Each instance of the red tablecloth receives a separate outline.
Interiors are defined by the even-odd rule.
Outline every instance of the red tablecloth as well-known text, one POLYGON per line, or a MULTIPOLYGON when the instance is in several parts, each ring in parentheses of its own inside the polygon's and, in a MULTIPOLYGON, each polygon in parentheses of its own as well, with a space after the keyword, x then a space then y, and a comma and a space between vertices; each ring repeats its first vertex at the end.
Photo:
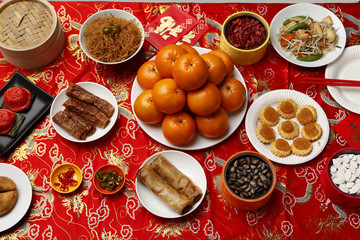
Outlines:
MULTIPOLYGON (((120 113, 120 117, 110 134, 92 144, 79 144, 68 141, 58 135, 52 126, 48 114, 21 143, 9 157, 0 157, 0 162, 15 165, 24 171, 32 182, 33 198, 30 209, 22 221, 9 230, 0 234, 1 239, 211 239, 359 239, 360 217, 360 209, 353 210, 335 205, 325 194, 320 184, 319 177, 324 167, 327 157, 335 151, 349 145, 333 130, 333 126, 350 112, 336 105, 325 87, 311 86, 301 87, 297 81, 305 75, 323 76, 325 68, 305 68, 296 66, 281 58, 270 44, 263 61, 250 66, 237 66, 245 80, 249 91, 249 105, 261 94, 274 89, 294 89, 305 93, 319 103, 325 111, 328 117, 331 131, 329 141, 323 152, 311 161, 301 165, 291 166, 276 164, 278 183, 269 203, 264 207, 255 211, 241 211, 231 207, 223 198, 219 188, 221 171, 226 160, 236 152, 249 149, 254 150, 247 136, 243 122, 234 134, 220 144, 205 150, 188 151, 201 165, 205 172, 208 184, 206 196, 198 209, 186 217, 170 220, 157 217, 146 210, 140 203, 135 190, 135 174, 145 159, 157 152, 169 149, 147 135, 139 126, 135 119, 130 102, 131 87, 138 67, 157 52, 146 43, 139 55, 128 63, 116 66, 105 66, 86 60, 78 44, 79 30, 83 22, 92 14, 103 9, 112 8, 125 10, 137 16, 145 27, 169 4, 144 3, 75 2, 51 2, 61 20, 66 36, 66 45, 64 51, 54 62, 37 70, 25 70, 17 68, 8 63, 4 59, 0 59, 0 88, 6 83, 15 71, 19 71, 47 92, 55 96, 71 82, 88 81, 96 82, 105 86, 116 96, 120 113), (106 162, 120 165, 124 170, 127 178, 125 187, 120 193, 113 196, 105 196, 98 193, 92 184, 92 177, 95 170, 106 162), (64 161, 76 164, 82 169, 84 178, 81 187, 73 194, 63 195, 56 192, 50 187, 49 178, 52 168, 64 161)), ((197 46, 213 49, 217 48, 220 38, 220 32, 223 21, 232 13, 243 10, 253 11, 260 14, 270 23, 277 12, 288 5, 284 4, 196 4, 178 4, 182 10, 207 23, 210 30, 198 41, 197 46)), ((347 46, 359 44, 360 4, 322 4, 340 18, 346 28, 347 36, 347 46)))

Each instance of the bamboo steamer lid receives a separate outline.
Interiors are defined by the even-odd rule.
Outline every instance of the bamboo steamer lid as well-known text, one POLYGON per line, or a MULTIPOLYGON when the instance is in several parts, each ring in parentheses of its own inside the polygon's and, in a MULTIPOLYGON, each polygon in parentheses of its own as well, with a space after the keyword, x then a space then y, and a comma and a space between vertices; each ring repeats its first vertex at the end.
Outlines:
POLYGON ((35 68, 43 66, 55 59, 62 51, 65 41, 65 37, 59 20, 53 7, 46 0, 6 0, 0 4, 0 50, 6 59, 12 64, 21 68, 35 68))

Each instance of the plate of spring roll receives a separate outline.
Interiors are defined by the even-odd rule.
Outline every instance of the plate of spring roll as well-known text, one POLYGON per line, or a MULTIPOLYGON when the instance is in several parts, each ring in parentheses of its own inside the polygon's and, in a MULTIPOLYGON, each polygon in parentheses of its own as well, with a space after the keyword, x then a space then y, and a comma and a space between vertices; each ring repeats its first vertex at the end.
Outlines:
POLYGON ((99 84, 91 82, 81 82, 77 83, 70 83, 68 87, 62 90, 53 101, 50 111, 51 122, 57 133, 66 139, 75 142, 88 142, 96 140, 108 133, 115 123, 118 115, 118 108, 115 96, 105 87, 99 84))
POLYGON ((153 214, 159 217, 168 218, 175 218, 182 217, 191 213, 200 205, 206 193, 207 185, 206 177, 203 169, 196 159, 186 153, 174 150, 158 152, 147 159, 138 170, 135 183, 137 195, 140 201, 145 208, 153 214))

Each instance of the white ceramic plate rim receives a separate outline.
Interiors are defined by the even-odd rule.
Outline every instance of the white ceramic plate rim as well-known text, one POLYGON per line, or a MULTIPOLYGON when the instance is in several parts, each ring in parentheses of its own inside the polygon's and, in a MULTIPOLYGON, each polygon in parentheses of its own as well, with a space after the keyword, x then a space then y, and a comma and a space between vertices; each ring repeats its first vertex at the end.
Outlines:
POLYGON ((79 39, 80 46, 83 51, 88 57, 96 62, 103 63, 101 64, 113 65, 122 63, 132 58, 139 52, 143 45, 145 38, 144 33, 144 29, 140 21, 133 15, 132 14, 122 10, 116 9, 107 9, 102 11, 101 11, 94 14, 89 17, 80 28, 79 39), (133 55, 122 61, 116 62, 103 62, 92 57, 88 52, 86 47, 84 35, 83 35, 86 28, 89 23, 98 18, 109 16, 111 16, 112 15, 118 18, 122 18, 130 20, 135 20, 135 21, 139 28, 141 32, 142 36, 141 42, 138 49, 137 50, 133 55))
MULTIPOLYGON (((360 45, 354 45, 346 48, 343 54, 334 62, 326 67, 325 74, 326 78, 346 79, 353 80, 359 80, 359 87, 360 85, 359 65, 360 61, 360 45)), ((359 88, 340 86, 327 86, 327 88, 333 98, 343 107, 350 111, 360 114, 360 107, 359 100, 360 102, 359 92, 359 88)))
POLYGON ((96 131, 92 136, 88 136, 85 140, 79 140, 74 137, 70 134, 64 129, 52 120, 53 117, 58 111, 66 109, 62 104, 69 98, 66 94, 67 88, 63 89, 56 97, 52 103, 50 110, 50 116, 51 122, 57 133, 67 140, 75 142, 90 142, 98 139, 103 136, 110 131, 110 130, 114 125, 117 119, 118 113, 118 107, 116 99, 114 95, 105 87, 99 84, 92 82, 79 82, 78 85, 82 87, 86 90, 96 95, 97 96, 106 100, 112 105, 113 105, 115 109, 113 114, 110 119, 110 123, 104 128, 97 127, 96 131))
POLYGON ((22 170, 17 167, 10 164, 0 163, 0 176, 5 176, 11 178, 15 182, 18 192, 18 198, 16 203, 13 209, 8 213, 0 218, 0 232, 4 231, 12 227, 20 221, 24 216, 28 210, 30 206, 32 199, 32 186, 26 174, 22 170))
POLYGON ((294 64, 305 67, 318 67, 326 65, 332 62, 338 58, 344 50, 346 43, 346 32, 344 27, 340 19, 333 13, 327 9, 321 6, 315 4, 305 3, 301 3, 297 4, 294 4, 287 7, 278 12, 273 19, 270 26, 270 33, 271 42, 276 51, 285 59, 294 64), (324 57, 317 61, 307 62, 297 60, 295 56, 294 56, 289 52, 284 51, 280 44, 277 34, 279 34, 279 30, 283 22, 290 17, 297 16, 299 15, 307 15, 315 20, 320 21, 326 16, 330 15, 333 21, 335 29, 337 29, 337 33, 339 38, 337 46, 341 48, 335 48, 334 51, 328 52, 324 57))
POLYGON ((159 152, 151 156, 143 163, 141 167, 148 165, 160 154, 166 158, 178 169, 183 173, 189 177, 201 190, 203 194, 200 200, 192 207, 190 211, 182 215, 179 214, 172 209, 152 192, 151 190, 137 180, 135 180, 136 192, 139 199, 142 204, 148 211, 157 216, 165 218, 177 218, 185 216, 192 212, 200 205, 206 194, 207 187, 207 183, 206 176, 203 169, 197 160, 188 154, 180 151, 172 150, 165 151, 159 152))
MULTIPOLYGON (((161 129, 161 124, 157 124, 153 125, 147 124, 139 120, 136 115, 134 109, 134 103, 136 99, 144 90, 140 86, 135 78, 132 88, 131 95, 131 103, 133 111, 138 123, 145 132, 151 137, 155 140, 162 144, 175 149, 188 150, 195 150, 204 149, 215 145, 221 142, 227 138, 238 128, 245 116, 246 111, 248 103, 248 91, 244 80, 241 74, 238 69, 234 66, 234 72, 231 77, 237 79, 244 85, 246 92, 246 99, 242 107, 238 110, 232 113, 228 113, 229 125, 227 130, 224 134, 217 138, 208 138, 203 136, 197 131, 193 140, 189 143, 184 145, 178 146, 170 143, 164 136, 161 129)), ((209 52, 211 51, 205 48, 197 47, 193 47, 201 54, 209 52)), ((153 57, 151 60, 156 59, 153 57)))
MULTIPOLYGON (((261 153, 274 162, 289 165, 299 164, 307 162, 313 159, 323 151, 328 141, 330 129, 327 116, 319 104, 310 97, 300 92, 293 90, 275 90, 267 93, 261 96, 257 99, 254 102, 249 108, 245 122, 246 131, 250 141, 258 152, 261 153), (276 109, 278 103, 281 99, 291 98, 297 103, 299 107, 303 105, 311 105, 316 108, 317 114, 317 122, 322 128, 323 133, 320 139, 312 143, 313 147, 313 151, 307 156, 297 156, 293 154, 287 157, 282 158, 274 155, 270 150, 270 144, 265 144, 259 141, 256 135, 256 127, 261 123, 258 119, 258 114, 261 108, 265 106, 271 106, 276 109)), ((302 126, 295 117, 289 120, 291 120, 298 123, 301 132, 302 126)), ((277 130, 277 125, 273 127, 276 133, 276 138, 281 138, 277 130)), ((286 120, 280 117, 279 123, 286 120)), ((288 141, 291 146, 292 140, 288 140, 288 141)), ((298 136, 301 136, 300 132, 298 136)))

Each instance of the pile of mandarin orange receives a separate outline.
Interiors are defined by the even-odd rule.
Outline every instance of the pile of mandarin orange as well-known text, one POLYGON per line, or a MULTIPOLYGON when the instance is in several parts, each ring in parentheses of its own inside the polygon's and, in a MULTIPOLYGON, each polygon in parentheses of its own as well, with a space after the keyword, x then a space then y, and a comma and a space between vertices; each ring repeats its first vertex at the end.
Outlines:
POLYGON ((243 104, 246 98, 246 91, 242 83, 238 80, 231 77, 234 70, 234 65, 230 57, 224 52, 220 50, 213 50, 207 53, 201 55, 192 47, 188 45, 168 45, 160 49, 154 60, 150 60, 142 65, 137 72, 137 82, 144 90, 137 98, 134 103, 134 110, 138 119, 148 124, 156 124, 161 123, 161 128, 165 138, 171 143, 175 145, 183 145, 190 142, 198 131, 202 135, 206 137, 213 138, 221 136, 228 129, 228 112, 232 112, 238 110, 243 104))

